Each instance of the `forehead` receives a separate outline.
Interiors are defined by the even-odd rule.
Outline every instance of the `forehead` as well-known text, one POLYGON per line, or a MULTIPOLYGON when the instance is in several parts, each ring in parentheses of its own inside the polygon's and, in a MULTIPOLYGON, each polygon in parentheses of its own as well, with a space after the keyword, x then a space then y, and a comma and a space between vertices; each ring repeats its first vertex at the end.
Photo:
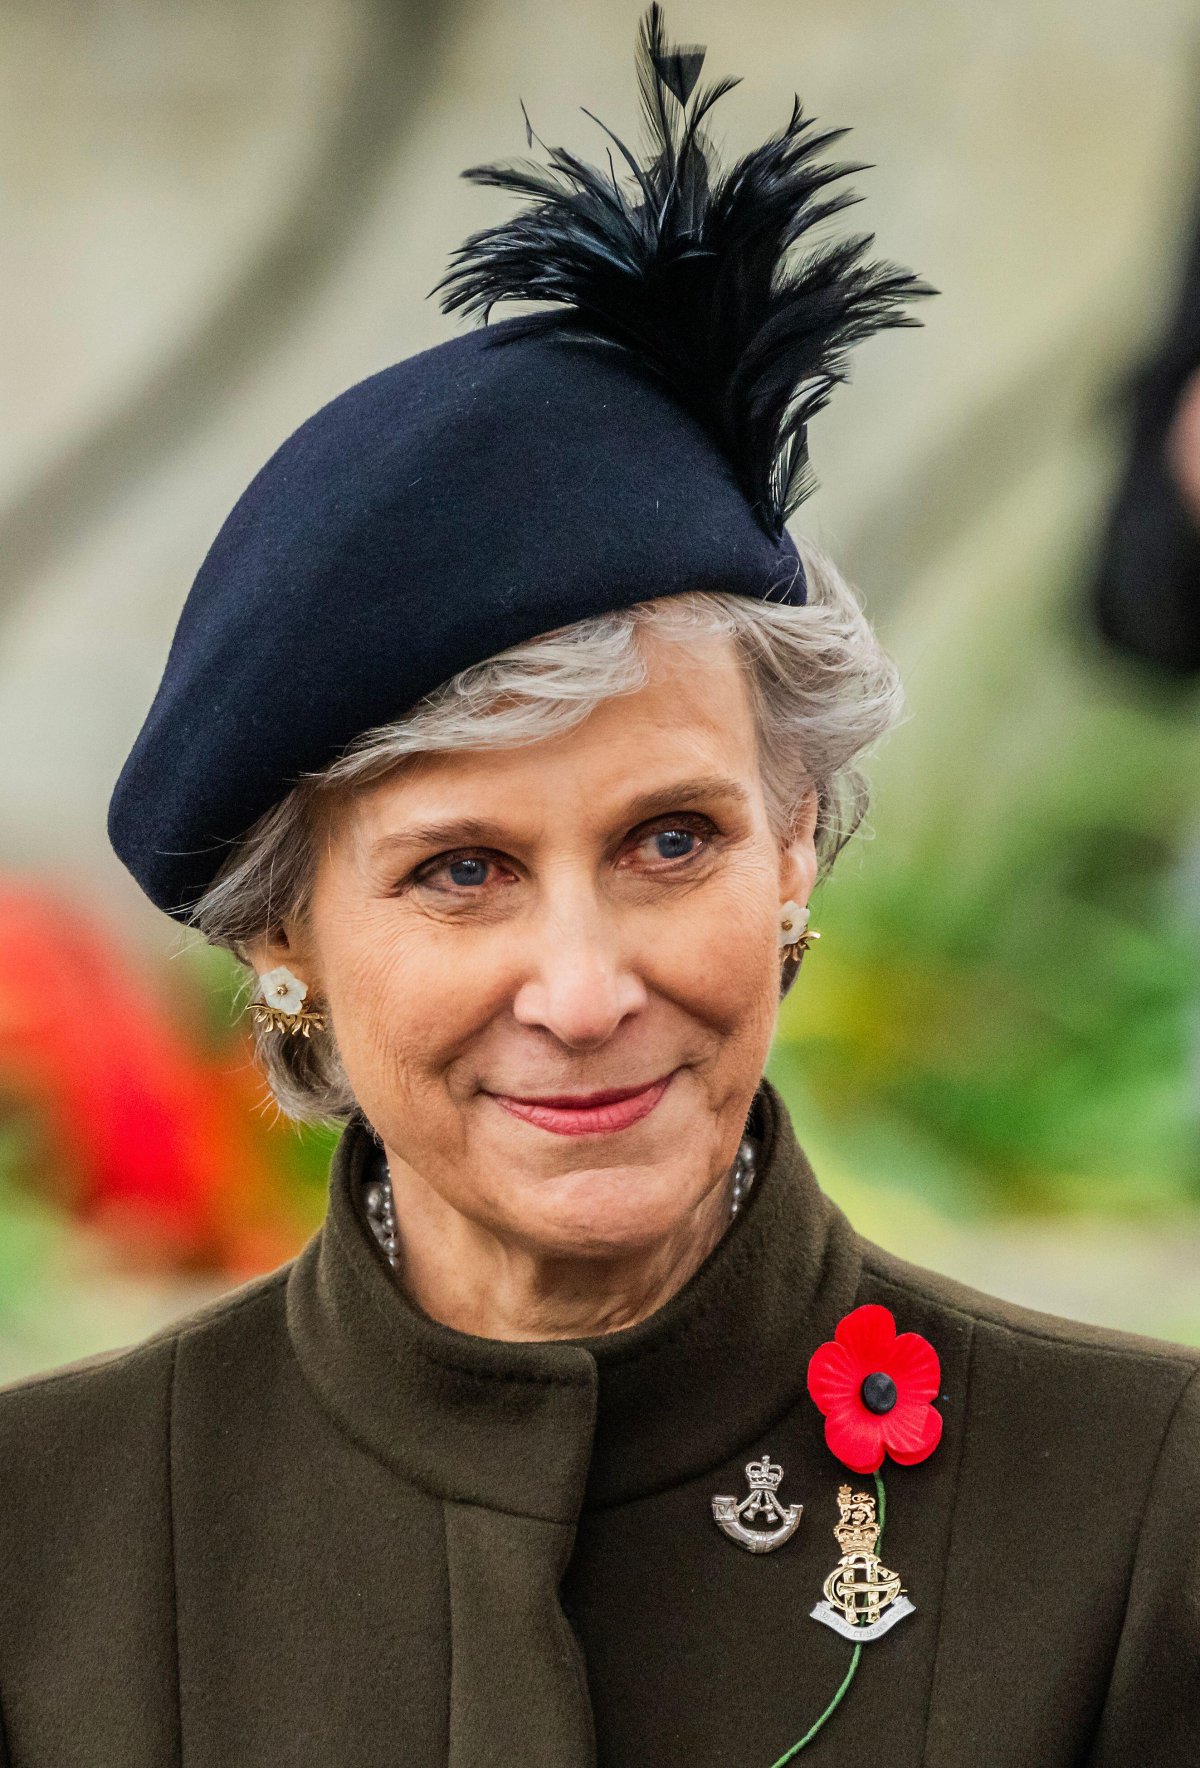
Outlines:
POLYGON ((631 801, 679 782, 709 777, 741 784, 748 796, 756 792, 758 777, 756 732, 744 669, 730 638, 673 641, 646 634, 643 644, 649 678, 640 689, 602 702, 570 730, 515 747, 444 751, 416 757, 373 785, 360 789, 347 807, 358 845, 394 828, 455 814, 533 818, 539 806, 573 807, 581 819, 605 820, 631 801))

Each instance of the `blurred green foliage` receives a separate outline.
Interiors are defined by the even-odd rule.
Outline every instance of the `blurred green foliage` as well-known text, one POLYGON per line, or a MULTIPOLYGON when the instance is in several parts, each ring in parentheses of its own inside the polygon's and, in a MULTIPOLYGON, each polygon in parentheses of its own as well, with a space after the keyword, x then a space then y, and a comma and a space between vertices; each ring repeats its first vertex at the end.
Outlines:
MULTIPOLYGON (((838 1165, 879 1187, 909 1188, 951 1214, 1009 1211, 1168 1211, 1200 1205, 1200 701, 1120 662, 1087 637, 1082 593, 1088 556, 1069 534, 1084 532, 1095 513, 1064 465, 1049 489, 1052 543, 1039 539, 1027 499, 1018 498, 957 560, 947 560, 902 609, 892 647, 906 660, 912 715, 874 764, 873 840, 847 850, 814 899, 813 924, 822 932, 782 1010, 770 1071, 838 1165)), ((1084 461, 1083 485, 1098 477, 1084 461)))
POLYGON ((0 1124, 0 1334, 35 1294, 63 1241, 67 1226, 61 1211, 34 1193, 27 1182, 37 1128, 24 1114, 6 1114, 0 1124))

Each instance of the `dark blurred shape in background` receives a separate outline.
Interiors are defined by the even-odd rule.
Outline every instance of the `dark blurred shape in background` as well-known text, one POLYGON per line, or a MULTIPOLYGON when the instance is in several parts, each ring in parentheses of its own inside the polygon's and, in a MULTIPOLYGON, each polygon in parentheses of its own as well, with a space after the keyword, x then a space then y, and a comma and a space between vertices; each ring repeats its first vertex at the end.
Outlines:
POLYGON ((1190 678, 1200 672, 1200 204, 1198 200, 1180 293, 1158 348, 1137 376, 1130 397, 1130 451, 1100 550, 1095 602, 1100 629, 1117 647, 1175 677, 1190 678))

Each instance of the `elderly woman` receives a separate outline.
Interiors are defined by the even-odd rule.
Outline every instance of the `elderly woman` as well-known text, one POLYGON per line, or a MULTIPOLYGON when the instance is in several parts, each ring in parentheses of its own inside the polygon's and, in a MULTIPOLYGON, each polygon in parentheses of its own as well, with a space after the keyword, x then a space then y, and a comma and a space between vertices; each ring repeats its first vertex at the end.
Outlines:
POLYGON ((340 1121, 325 1224, 295 1260, 138 1345, 19 1384, 0 1395, 0 1757, 13 1768, 395 1768, 770 1768, 798 1757, 944 1768, 1171 1768, 1200 1759, 1200 1383, 1195 1352, 1029 1314, 907 1265, 862 1240, 821 1193, 765 1068, 778 1005, 809 940, 808 898, 862 812, 855 758, 893 719, 896 679, 837 572, 783 526, 808 486, 804 430, 844 371, 843 351, 927 291, 850 240, 789 260, 788 247, 842 204, 804 116, 724 173, 703 138, 702 50, 669 48, 651 8, 638 64, 655 147, 644 165, 613 140, 627 178, 554 150, 551 168, 477 169, 529 199, 516 218, 466 241, 446 282, 446 305, 480 313, 508 297, 542 305, 394 366, 334 400, 282 446, 229 516, 188 597, 158 696, 116 788, 109 825, 118 852, 155 903, 253 966, 257 1045, 275 1096, 291 1117, 340 1121))

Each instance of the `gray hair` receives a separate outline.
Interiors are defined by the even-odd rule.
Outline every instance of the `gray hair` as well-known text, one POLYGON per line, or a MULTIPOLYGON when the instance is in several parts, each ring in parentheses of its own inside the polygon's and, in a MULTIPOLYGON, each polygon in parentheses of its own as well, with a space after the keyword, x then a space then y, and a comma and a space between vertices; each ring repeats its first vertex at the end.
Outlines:
MULTIPOLYGON (((510 647, 464 670, 432 691, 398 721, 366 731, 325 769, 307 774, 240 839, 188 919, 210 941, 249 965, 248 947, 287 916, 304 922, 316 876, 316 814, 333 793, 375 782, 411 757, 441 751, 524 745, 564 732, 583 720, 598 703, 644 686, 648 668, 637 635, 644 631, 675 640, 730 636, 745 669, 758 736, 761 779, 770 828, 782 846, 788 839, 801 806, 815 789, 817 801, 816 847, 823 876, 864 817, 869 791, 856 759, 894 724, 903 706, 896 667, 881 649, 853 591, 822 551, 798 542, 808 581, 808 602, 799 607, 730 593, 693 592, 654 599, 580 621, 510 647)), ((257 1057, 282 1113, 296 1120, 344 1122, 356 1106, 331 1026, 306 1038, 254 1027, 257 1057)), ((796 964, 784 964, 781 996, 795 977, 796 964)), ((252 970, 245 980, 246 1001, 257 987, 252 970)))

